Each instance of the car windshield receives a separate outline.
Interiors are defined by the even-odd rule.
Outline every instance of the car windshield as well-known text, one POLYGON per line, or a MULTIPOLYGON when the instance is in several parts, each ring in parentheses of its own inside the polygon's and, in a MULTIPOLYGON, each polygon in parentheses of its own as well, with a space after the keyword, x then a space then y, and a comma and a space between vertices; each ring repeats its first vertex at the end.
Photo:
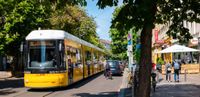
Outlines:
POLYGON ((56 63, 55 59, 56 61, 56 55, 55 42, 53 41, 32 41, 30 42, 29 43, 29 63, 28 68, 33 69, 39 69, 37 68, 41 69, 42 67, 42 69, 47 68, 55 68, 57 67, 56 63))
POLYGON ((108 61, 108 63, 110 66, 111 67, 116 67, 120 64, 119 63, 118 61, 108 61))

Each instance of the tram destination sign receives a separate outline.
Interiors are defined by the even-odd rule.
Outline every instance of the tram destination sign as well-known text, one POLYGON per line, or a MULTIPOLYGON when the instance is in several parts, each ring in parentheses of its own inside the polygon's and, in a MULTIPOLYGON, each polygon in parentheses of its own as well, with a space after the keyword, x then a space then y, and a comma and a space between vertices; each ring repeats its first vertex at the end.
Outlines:
POLYGON ((30 41, 29 44, 31 46, 53 46, 54 44, 54 42, 52 41, 30 41))

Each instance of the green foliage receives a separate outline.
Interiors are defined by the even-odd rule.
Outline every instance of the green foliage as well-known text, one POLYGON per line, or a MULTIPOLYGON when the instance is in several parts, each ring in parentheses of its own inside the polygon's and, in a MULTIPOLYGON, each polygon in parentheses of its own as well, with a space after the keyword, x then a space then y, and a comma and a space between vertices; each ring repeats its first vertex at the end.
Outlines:
POLYGON ((61 29, 66 31, 72 34, 97 46, 101 48, 103 48, 102 44, 99 43, 99 37, 97 36, 96 29, 97 27, 93 17, 89 17, 84 9, 83 10, 80 6, 74 5, 66 4, 63 9, 59 9, 59 10, 55 8, 52 13, 51 16, 50 20, 53 29, 61 29))
POLYGON ((33 1, 27 0, 0 0, 0 41, 0 54, 2 54, 15 55, 18 51, 19 53, 19 46, 21 42, 25 40, 25 38, 30 31, 38 29, 39 27, 42 29, 61 29, 66 31, 85 40, 94 44, 100 47, 102 47, 102 45, 98 42, 99 38, 96 33, 96 23, 95 23, 93 18, 88 16, 84 9, 77 5, 79 5, 83 6, 87 4, 85 0, 52 0, 48 1, 44 0, 31 0, 33 1))
MULTIPOLYGON (((112 40, 111 47, 112 52, 114 55, 114 59, 119 59, 124 60, 128 59, 127 54, 127 45, 128 41, 127 39, 128 31, 122 31, 126 33, 120 33, 120 31, 113 27, 113 28, 110 29, 110 35, 112 40)), ((133 37, 133 42, 132 40, 133 46, 132 44, 133 48, 133 52, 135 50, 136 42, 138 36, 137 35, 135 32, 132 32, 133 34, 132 33, 133 37)))
MULTIPOLYGON (((191 37, 190 33, 189 33, 187 28, 183 27, 183 20, 187 21, 192 22, 194 21, 199 23, 200 21, 200 4, 199 0, 123 0, 124 5, 118 13, 116 17, 112 22, 112 27, 114 27, 118 29, 119 30, 125 30, 127 31, 134 27, 134 28, 138 29, 142 29, 141 38, 141 56, 140 61, 139 80, 140 84, 139 85, 137 90, 136 88, 136 96, 139 97, 150 97, 150 84, 151 61, 151 42, 152 30, 154 27, 156 23, 164 24, 165 23, 170 22, 170 28, 168 32, 167 33, 168 35, 173 37, 174 38, 178 38, 180 42, 184 42, 188 41, 191 37)), ((104 8, 107 6, 114 6, 118 5, 118 0, 98 0, 97 6, 98 4, 100 8, 104 8)))
POLYGON ((63 9, 55 10, 54 11, 50 19, 51 23, 54 26, 51 28, 56 29, 61 29, 66 31, 74 35, 78 36, 78 37, 90 42, 98 46, 99 44, 98 39, 99 41, 98 35, 97 37, 96 29, 97 27, 95 22, 93 18, 88 16, 85 11, 85 10, 80 7, 75 5, 71 5, 67 4, 68 5, 65 5, 63 9))
MULTIPOLYGON (((152 10, 148 9, 149 6, 152 7, 154 6, 150 3, 146 1, 140 0, 123 0, 124 4, 124 5, 118 13, 119 13, 116 17, 112 22, 113 26, 117 27, 119 29, 130 29, 134 26, 138 29, 140 29, 146 24, 144 20, 147 19, 147 21, 151 21, 150 17, 155 17, 152 22, 157 23, 163 24, 169 22, 171 23, 170 29, 167 33, 168 35, 173 37, 175 39, 179 39, 180 42, 186 42, 190 39, 192 38, 187 28, 183 27, 183 20, 191 22, 195 21, 196 22, 200 22, 200 4, 199 0, 173 0, 162 0, 152 1, 156 3, 156 14, 152 16, 152 10)), ((99 0, 98 5, 102 8, 106 7, 107 6, 113 6, 118 4, 118 0, 110 0, 108 3, 107 0, 99 0)), ((155 25, 149 25, 153 27, 155 25)))
POLYGON ((194 21, 200 23, 200 16, 199 18, 200 12, 200 4, 199 0, 180 0, 176 1, 172 0, 158 0, 158 8, 159 6, 156 16, 156 22, 159 23, 165 23, 171 21, 172 21, 171 24, 169 31, 167 33, 168 35, 173 37, 174 39, 178 38, 181 43, 185 43, 190 39, 193 37, 190 34, 188 29, 184 27, 183 26, 183 22, 184 20, 188 22, 192 22, 194 21))
MULTIPOLYGON (((109 32, 112 40, 111 49, 114 56, 113 58, 115 59, 119 59, 124 60, 128 59, 127 54, 127 45, 128 41, 127 39, 128 31, 130 30, 124 29, 118 29, 115 25, 119 24, 118 23, 118 22, 114 24, 111 25, 113 25, 110 30, 109 32)), ((137 35, 135 32, 137 30, 133 29, 132 31, 133 39, 132 44, 133 42, 133 51, 135 50, 136 42, 138 36, 137 35)), ((121 7, 117 7, 114 12, 113 15, 113 20, 117 17, 120 11, 123 6, 121 7)))
POLYGON ((158 59, 157 57, 157 64, 164 65, 164 60, 163 59, 159 57, 158 59))
POLYGON ((2 27, 1 25, 0 32, 1 32, 0 39, 1 40, 0 45, 0 53, 5 53, 13 55, 14 54, 19 50, 17 49, 12 49, 15 48, 19 48, 19 45, 22 40, 24 40, 25 36, 32 30, 36 29, 39 27, 46 27, 48 24, 49 23, 45 20, 46 16, 47 18, 46 13, 49 8, 44 8, 46 7, 42 5, 35 1, 26 0, 20 1, 15 1, 9 0, 7 1, 2 1, 0 4, 0 6, 5 6, 5 5, 9 6, 9 10, 8 13, 6 8, 5 11, 1 10, 1 14, 5 17, 5 22, 2 27))

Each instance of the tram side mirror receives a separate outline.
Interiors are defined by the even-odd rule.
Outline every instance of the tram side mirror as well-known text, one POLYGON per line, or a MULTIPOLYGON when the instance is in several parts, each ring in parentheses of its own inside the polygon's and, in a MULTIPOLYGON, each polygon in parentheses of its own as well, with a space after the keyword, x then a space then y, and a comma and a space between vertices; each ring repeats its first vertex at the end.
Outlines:
POLYGON ((60 40, 59 47, 59 51, 62 51, 62 42, 60 40))

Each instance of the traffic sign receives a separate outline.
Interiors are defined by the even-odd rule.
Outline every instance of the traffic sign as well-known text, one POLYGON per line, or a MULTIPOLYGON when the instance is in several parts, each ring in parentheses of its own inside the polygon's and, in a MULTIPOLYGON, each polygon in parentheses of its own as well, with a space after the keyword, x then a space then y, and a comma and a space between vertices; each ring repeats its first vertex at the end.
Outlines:
POLYGON ((128 45, 132 45, 132 44, 131 40, 128 40, 128 45))

